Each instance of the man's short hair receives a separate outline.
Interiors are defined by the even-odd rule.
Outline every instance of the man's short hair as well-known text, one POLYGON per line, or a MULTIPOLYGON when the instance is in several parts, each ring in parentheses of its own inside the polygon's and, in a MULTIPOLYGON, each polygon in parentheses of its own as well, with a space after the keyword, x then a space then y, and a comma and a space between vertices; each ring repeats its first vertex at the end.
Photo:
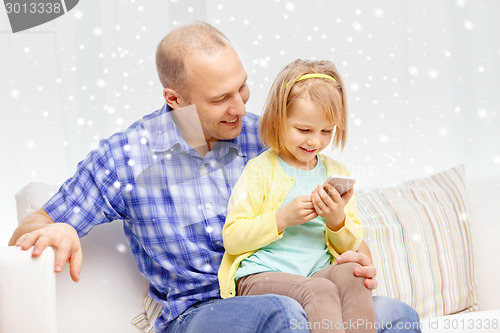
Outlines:
POLYGON ((217 29, 205 22, 196 22, 174 29, 165 36, 158 45, 156 51, 156 64, 158 76, 163 87, 176 90, 183 98, 189 99, 188 95, 190 82, 185 67, 185 60, 193 54, 198 54, 211 55, 231 44, 226 36, 217 29))

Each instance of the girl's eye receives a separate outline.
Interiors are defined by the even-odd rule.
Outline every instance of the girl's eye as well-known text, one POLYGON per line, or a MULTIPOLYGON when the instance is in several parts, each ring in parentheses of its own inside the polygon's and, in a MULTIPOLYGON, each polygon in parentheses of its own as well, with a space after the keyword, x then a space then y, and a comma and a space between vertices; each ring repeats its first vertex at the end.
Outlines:
POLYGON ((308 129, 304 129, 298 128, 298 131, 303 132, 308 132, 309 130, 308 129))
POLYGON ((326 134, 328 134, 332 133, 332 130, 323 130, 322 132, 326 134))

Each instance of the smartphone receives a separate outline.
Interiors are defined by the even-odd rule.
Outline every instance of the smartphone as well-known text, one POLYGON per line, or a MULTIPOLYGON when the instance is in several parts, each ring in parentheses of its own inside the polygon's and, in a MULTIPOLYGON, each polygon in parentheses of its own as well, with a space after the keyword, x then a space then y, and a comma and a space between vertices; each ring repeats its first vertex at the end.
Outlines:
POLYGON ((337 191, 338 191, 341 196, 351 189, 355 183, 356 179, 352 177, 348 176, 336 175, 331 175, 327 180, 324 185, 328 183, 332 184, 337 191))

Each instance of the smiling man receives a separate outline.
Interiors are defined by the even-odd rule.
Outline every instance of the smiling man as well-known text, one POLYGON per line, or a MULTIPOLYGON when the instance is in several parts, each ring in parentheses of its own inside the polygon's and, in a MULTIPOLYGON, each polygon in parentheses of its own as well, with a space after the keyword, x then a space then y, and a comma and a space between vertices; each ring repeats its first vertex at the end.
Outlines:
MULTIPOLYGON (((245 106, 250 94, 246 81, 247 74, 235 50, 223 34, 206 23, 195 23, 172 30, 158 45, 156 56, 157 69, 166 103, 162 108, 142 118, 125 130, 106 139, 79 164, 76 172, 40 210, 26 218, 14 233, 9 244, 27 249, 32 247, 36 257, 49 245, 56 250, 55 272, 60 272, 67 261, 73 280, 78 281, 82 258, 79 238, 85 236, 95 225, 123 219, 125 233, 139 269, 150 283, 149 295, 162 306, 161 314, 155 323, 155 332, 307 332, 307 319, 301 306, 290 298, 276 295, 244 296, 220 299, 217 272, 224 252, 222 233, 230 193, 248 160, 259 155, 265 149, 258 140, 258 116, 246 112, 245 106)), ((389 298, 374 299, 378 319, 382 324, 416 322, 419 318, 410 307, 389 298)), ((376 288, 375 271, 368 256, 352 252, 344 254, 342 260, 358 262, 363 266, 356 274, 366 278, 365 285, 371 289, 376 288)))

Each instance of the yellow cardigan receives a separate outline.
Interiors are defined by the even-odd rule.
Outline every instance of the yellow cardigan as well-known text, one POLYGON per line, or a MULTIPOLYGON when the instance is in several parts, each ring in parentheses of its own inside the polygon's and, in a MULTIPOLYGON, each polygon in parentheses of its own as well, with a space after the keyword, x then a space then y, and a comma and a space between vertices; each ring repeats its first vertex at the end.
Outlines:
MULTIPOLYGON (((226 298, 236 296, 236 286, 234 278, 241 261, 251 255, 259 249, 282 237, 284 233, 278 234, 275 217, 275 213, 281 206, 294 184, 295 179, 285 174, 280 165, 276 152, 268 150, 248 162, 241 176, 233 189, 228 205, 228 211, 225 224, 222 231, 225 251, 218 273, 221 297, 226 298)), ((348 250, 357 250, 362 240, 363 235, 361 223, 357 216, 357 205, 353 196, 345 208, 346 217, 344 227, 335 232, 326 227, 325 240, 333 262, 338 255, 348 250)), ((328 176, 335 174, 342 175, 349 175, 347 168, 334 160, 325 156, 321 155, 326 167, 328 176)))

